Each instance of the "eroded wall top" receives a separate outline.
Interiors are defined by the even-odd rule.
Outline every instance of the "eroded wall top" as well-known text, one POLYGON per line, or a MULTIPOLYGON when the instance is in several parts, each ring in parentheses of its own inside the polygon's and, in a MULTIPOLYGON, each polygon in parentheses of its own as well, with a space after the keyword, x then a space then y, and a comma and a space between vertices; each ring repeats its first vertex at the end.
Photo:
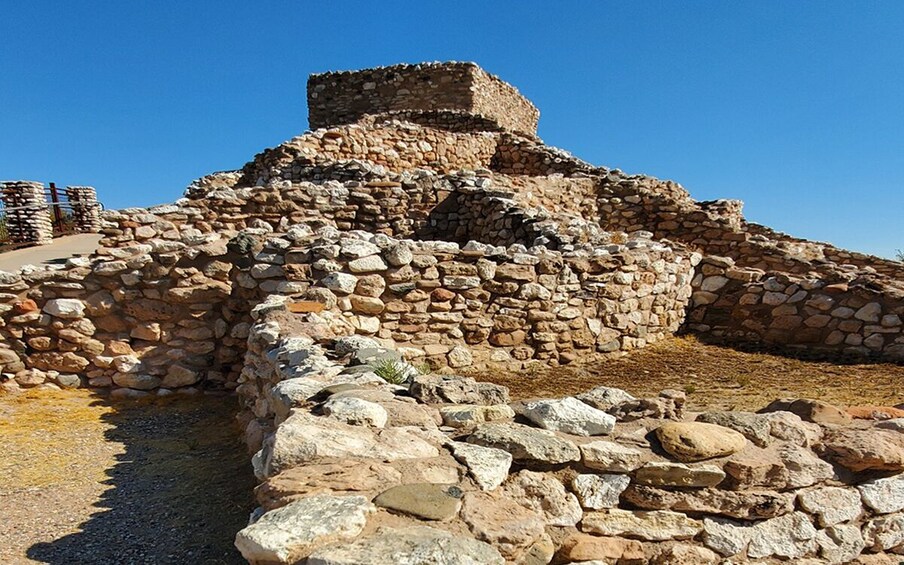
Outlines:
POLYGON ((307 87, 310 127, 314 129, 355 122, 365 115, 421 112, 441 117, 443 112, 455 113, 471 119, 472 124, 475 116, 499 129, 535 136, 540 112, 511 85, 484 71, 474 63, 447 62, 410 65, 406 64, 355 71, 333 72, 311 75, 307 87))

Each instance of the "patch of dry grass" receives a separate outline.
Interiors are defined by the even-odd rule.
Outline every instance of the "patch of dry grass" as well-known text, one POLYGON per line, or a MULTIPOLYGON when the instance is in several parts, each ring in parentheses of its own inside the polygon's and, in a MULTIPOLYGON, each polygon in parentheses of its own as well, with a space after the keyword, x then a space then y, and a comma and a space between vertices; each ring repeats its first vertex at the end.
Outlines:
POLYGON ((730 348, 705 344, 690 335, 668 339, 618 358, 552 368, 538 366, 533 370, 516 374, 499 372, 481 373, 473 376, 508 386, 516 399, 571 395, 599 386, 610 386, 624 389, 637 396, 652 396, 666 388, 682 390, 688 393, 690 409, 758 409, 777 398, 788 397, 816 398, 845 406, 866 404, 893 405, 904 402, 904 366, 889 364, 841 364, 825 361, 808 361, 764 353, 745 352, 730 348))

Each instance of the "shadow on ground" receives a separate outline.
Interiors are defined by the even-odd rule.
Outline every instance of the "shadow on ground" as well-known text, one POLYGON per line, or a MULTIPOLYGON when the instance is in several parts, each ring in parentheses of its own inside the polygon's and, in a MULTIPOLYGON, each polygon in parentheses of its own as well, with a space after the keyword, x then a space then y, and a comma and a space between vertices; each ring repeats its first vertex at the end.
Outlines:
POLYGON ((251 509, 254 480, 244 446, 240 443, 234 419, 235 400, 227 396, 157 400, 152 403, 118 401, 104 418, 112 427, 105 432, 106 440, 123 444, 125 450, 107 473, 108 488, 94 505, 99 510, 80 526, 80 531, 51 542, 33 544, 27 551, 28 558, 40 562, 60 565, 77 563, 184 564, 222 564, 245 563, 233 546, 234 533, 245 526, 251 509))

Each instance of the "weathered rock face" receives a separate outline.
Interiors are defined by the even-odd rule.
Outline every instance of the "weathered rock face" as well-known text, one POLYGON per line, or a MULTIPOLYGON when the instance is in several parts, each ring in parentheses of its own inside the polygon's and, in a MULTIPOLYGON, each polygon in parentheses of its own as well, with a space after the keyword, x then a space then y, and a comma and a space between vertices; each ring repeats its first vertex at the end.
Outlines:
POLYGON ((451 565, 475 565, 484 563, 490 565, 504 565, 504 560, 497 550, 485 543, 466 537, 457 536, 442 530, 423 526, 407 528, 402 530, 387 529, 349 544, 327 546, 316 551, 308 558, 307 563, 311 565, 350 565, 364 563, 376 565, 415 565, 423 563, 447 563, 451 565))
POLYGON ((604 412, 591 407, 576 399, 571 397, 558 400, 541 400, 528 403, 522 410, 522 414, 540 427, 544 429, 582 436, 604 435, 611 432, 615 424, 615 418, 604 412))
POLYGON ((362 496, 338 497, 319 495, 294 502, 284 507, 265 513, 258 521, 239 532, 236 537, 236 546, 245 558, 252 562, 295 563, 308 555, 315 547, 335 541, 354 538, 363 530, 368 515, 376 509, 362 496))
POLYGON ((732 454, 742 449, 746 443, 744 436, 733 430, 713 424, 690 422, 677 422, 665 424, 656 430, 657 437, 666 451, 681 461, 688 462, 699 461, 732 454))
POLYGON ((556 436, 554 433, 518 424, 490 424, 479 425, 474 432, 468 438, 469 443, 500 449, 511 454, 515 462, 524 463, 557 464, 580 460, 580 451, 574 443, 556 436))

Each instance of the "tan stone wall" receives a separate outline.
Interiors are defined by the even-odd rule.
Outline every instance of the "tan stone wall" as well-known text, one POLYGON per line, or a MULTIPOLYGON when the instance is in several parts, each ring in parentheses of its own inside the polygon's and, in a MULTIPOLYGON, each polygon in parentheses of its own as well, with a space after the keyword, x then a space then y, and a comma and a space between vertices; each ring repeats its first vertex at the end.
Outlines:
POLYGON ((700 271, 693 281, 694 291, 688 315, 688 328, 711 339, 728 343, 762 344, 801 354, 839 356, 904 361, 904 294, 901 290, 854 277, 832 279, 797 277, 738 267, 728 258, 707 257, 702 261, 700 271))
POLYGON ((263 152, 243 168, 242 184, 251 185, 260 184, 272 180, 307 180, 311 178, 311 167, 321 163, 340 160, 363 160, 395 172, 423 168, 443 172, 487 167, 496 149, 496 136, 490 133, 461 133, 396 121, 389 121, 369 127, 353 125, 317 130, 295 138, 275 148, 263 152))
POLYGON ((398 65, 358 71, 335 72, 312 75, 308 82, 309 126, 314 129, 356 122, 366 114, 382 114, 395 111, 462 111, 493 122, 502 129, 535 135, 539 113, 534 106, 520 95, 516 89, 482 70, 473 63, 427 63, 416 65, 398 65))

